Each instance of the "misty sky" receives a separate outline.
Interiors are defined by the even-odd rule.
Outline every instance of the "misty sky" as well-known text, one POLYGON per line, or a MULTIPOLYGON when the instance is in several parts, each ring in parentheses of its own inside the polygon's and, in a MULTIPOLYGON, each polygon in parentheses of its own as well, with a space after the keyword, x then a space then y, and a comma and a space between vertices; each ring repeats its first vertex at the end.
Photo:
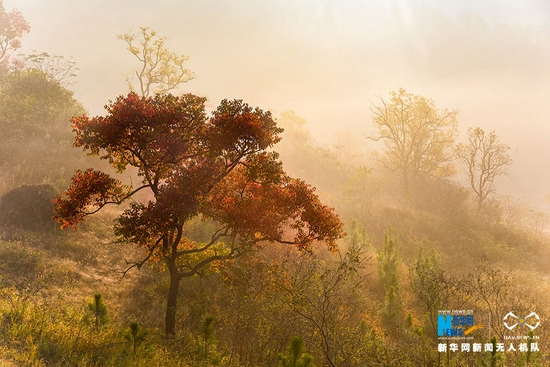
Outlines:
POLYGON ((379 96, 386 97, 389 91, 402 87, 413 93, 434 99, 438 107, 458 110, 459 128, 463 139, 468 127, 480 126, 487 130, 496 130, 501 139, 512 147, 511 154, 514 161, 511 178, 500 180, 500 192, 543 203, 545 195, 550 192, 550 35, 550 3, 546 0, 386 0, 349 1, 291 0, 226 0, 154 1, 132 0, 3 0, 6 10, 19 9, 31 25, 31 32, 23 37, 23 52, 41 51, 73 58, 80 69, 74 89, 77 97, 92 115, 101 114, 107 101, 127 91, 124 75, 138 66, 116 35, 137 30, 139 26, 149 26, 168 38, 168 46, 173 50, 190 56, 188 66, 197 76, 181 90, 207 96, 213 108, 224 98, 240 98, 253 105, 278 112, 292 110, 305 119, 317 140, 330 145, 333 132, 347 130, 359 138, 372 132, 370 106, 379 96))

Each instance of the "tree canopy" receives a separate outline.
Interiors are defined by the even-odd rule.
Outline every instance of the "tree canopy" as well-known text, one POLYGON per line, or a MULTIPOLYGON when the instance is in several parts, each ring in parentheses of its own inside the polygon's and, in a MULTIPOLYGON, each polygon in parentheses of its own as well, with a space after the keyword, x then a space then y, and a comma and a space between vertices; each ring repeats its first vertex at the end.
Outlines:
POLYGON ((84 108, 74 97, 73 92, 67 89, 58 81, 39 69, 27 68, 12 71, 0 79, 0 135, 3 139, 0 143, 0 191, 12 189, 20 185, 34 185, 48 183, 56 187, 65 186, 70 176, 70 172, 80 165, 84 155, 74 149, 71 144, 72 138, 70 120, 72 116, 84 113, 84 108))
POLYGON ((223 100, 218 108, 208 117, 205 111, 205 99, 189 93, 178 97, 168 94, 158 94, 154 97, 142 97, 131 93, 120 97, 106 107, 108 116, 91 118, 84 116, 73 118, 73 128, 76 134, 75 145, 82 147, 91 154, 106 159, 120 173, 131 167, 136 168, 141 181, 138 187, 128 186, 103 172, 90 169, 76 173, 67 192, 56 200, 56 219, 65 227, 75 225, 87 215, 96 212, 109 203, 119 204, 130 199, 130 204, 116 220, 115 231, 121 242, 141 244, 147 251, 145 258, 133 265, 139 268, 148 260, 162 260, 170 272, 170 285, 166 323, 166 334, 175 333, 175 311, 179 281, 184 277, 193 275, 209 264, 241 255, 267 241, 293 244, 307 250, 313 241, 324 240, 334 249, 336 239, 343 235, 342 224, 333 210, 323 205, 309 184, 286 175, 276 152, 268 151, 278 140, 282 129, 278 128, 270 113, 251 107, 239 100, 223 100), (199 217, 213 225, 208 240, 197 241, 186 234, 184 226, 193 217, 199 217), (148 191, 146 198, 140 201, 137 193, 148 191))
POLYGON ((30 26, 19 11, 14 9, 8 12, 4 9, 3 1, 0 1, 0 74, 5 73, 10 65, 17 65, 19 60, 12 53, 21 47, 21 42, 20 40, 24 33, 28 33, 30 30, 30 26))
POLYGON ((408 93, 401 87, 397 92, 391 91, 389 101, 380 98, 380 104, 373 106, 372 110, 374 114, 373 122, 377 130, 377 136, 370 138, 374 140, 383 140, 385 147, 385 157, 384 164, 389 168, 398 173, 404 190, 407 191, 412 180, 422 175, 443 178, 448 176, 453 171, 450 162, 452 158, 452 147, 457 131, 456 111, 440 110, 435 107, 434 101, 421 96, 408 93))

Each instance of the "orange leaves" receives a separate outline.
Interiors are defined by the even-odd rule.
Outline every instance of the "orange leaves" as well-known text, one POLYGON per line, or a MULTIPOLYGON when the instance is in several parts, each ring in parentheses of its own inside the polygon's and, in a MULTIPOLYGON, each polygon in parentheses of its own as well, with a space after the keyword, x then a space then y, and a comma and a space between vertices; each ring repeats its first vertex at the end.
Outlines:
POLYGON ((274 183, 279 183, 285 174, 282 167, 282 163, 278 159, 279 155, 275 152, 261 152, 249 156, 242 164, 246 167, 245 174, 248 181, 265 183, 269 182, 274 183))
POLYGON ((56 205, 55 210, 55 219, 61 224, 62 228, 73 227, 79 222, 81 222, 84 216, 91 213, 85 210, 92 208, 92 212, 95 212, 108 203, 118 203, 124 200, 124 196, 128 193, 128 188, 123 185, 117 180, 102 172, 91 169, 84 171, 77 171, 73 177, 71 186, 64 195, 59 195, 54 201, 56 205))
POLYGON ((229 223, 244 244, 253 245, 259 241, 272 241, 292 243, 303 249, 308 249, 312 241, 319 240, 326 240, 329 247, 334 248, 336 239, 343 236, 342 224, 332 209, 321 204, 313 188, 302 181, 293 179, 283 174, 277 182, 257 182, 247 180, 247 168, 239 167, 220 185, 212 191, 207 203, 205 213, 215 220, 225 223, 229 223))
POLYGON ((326 240, 327 244, 332 251, 336 248, 336 239, 343 237, 344 233, 341 222, 338 216, 334 213, 333 209, 326 206, 321 203, 318 197, 314 192, 315 188, 301 180, 297 179, 291 182, 288 189, 295 193, 295 205, 299 208, 297 214, 299 215, 292 227, 298 232, 297 239, 298 243, 308 243, 315 240, 326 240))
POLYGON ((76 134, 75 145, 82 147, 93 155, 100 155, 103 159, 107 159, 121 173, 128 165, 137 167, 141 175, 156 174, 163 178, 167 177, 169 168, 185 157, 200 154, 204 145, 202 141, 206 118, 204 108, 205 98, 189 94, 176 97, 171 95, 158 95, 153 98, 139 97, 136 93, 131 93, 126 96, 121 96, 105 107, 108 113, 106 117, 95 117, 91 119, 84 117, 73 118, 73 129, 76 134))
POLYGON ((238 155, 260 151, 272 146, 280 140, 279 134, 284 130, 277 127, 269 111, 265 112, 258 108, 253 109, 241 100, 232 100, 234 101, 223 100, 220 105, 214 113, 210 121, 208 133, 209 143, 212 149, 221 151, 231 156, 238 155))

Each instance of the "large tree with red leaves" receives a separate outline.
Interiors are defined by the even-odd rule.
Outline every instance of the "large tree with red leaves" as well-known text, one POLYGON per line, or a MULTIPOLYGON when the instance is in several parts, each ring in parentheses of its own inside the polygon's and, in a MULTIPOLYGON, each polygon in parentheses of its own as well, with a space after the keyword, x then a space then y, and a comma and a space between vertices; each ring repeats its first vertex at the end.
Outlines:
POLYGON ((129 200, 129 205, 116 220, 114 231, 121 242, 138 244, 146 249, 146 256, 132 266, 139 268, 149 260, 160 260, 166 264, 170 277, 166 317, 166 334, 174 334, 179 283, 182 278, 194 275, 210 264, 239 256, 268 242, 288 243, 307 250, 314 241, 324 240, 329 247, 335 248, 335 241, 343 235, 342 224, 332 209, 323 205, 310 185, 286 175, 276 153, 267 150, 279 141, 282 129, 278 128, 270 113, 251 107, 239 100, 224 100, 210 116, 205 111, 205 99, 191 94, 177 97, 169 94, 146 98, 131 93, 108 104, 106 117, 78 117, 73 119, 73 129, 76 134, 75 145, 82 147, 91 154, 108 160, 119 173, 134 166, 141 180, 137 187, 127 186, 105 173, 91 169, 76 172, 68 191, 56 199, 56 219, 65 227, 74 226, 86 216, 96 212, 108 204, 120 204, 129 200), (207 240, 193 240, 186 231, 185 224, 196 216, 208 221, 212 229, 207 240))

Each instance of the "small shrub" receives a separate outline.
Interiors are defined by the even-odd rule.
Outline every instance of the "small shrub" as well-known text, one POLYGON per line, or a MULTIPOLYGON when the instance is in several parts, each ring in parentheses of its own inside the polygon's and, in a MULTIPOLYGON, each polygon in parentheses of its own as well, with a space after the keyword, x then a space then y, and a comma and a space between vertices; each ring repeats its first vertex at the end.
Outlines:
POLYGON ((286 353, 279 355, 280 365, 284 367, 316 367, 315 363, 313 362, 313 358, 310 354, 305 352, 304 341, 299 337, 293 337, 289 345, 286 353))
POLYGON ((0 225, 7 226, 12 226, 31 231, 52 232, 59 227, 53 219, 54 211, 54 205, 53 200, 57 195, 55 189, 49 185, 39 185, 35 186, 22 186, 8 192, 0 198, 0 225))
POLYGON ((143 342, 148 334, 147 330, 144 330, 140 329, 139 324, 136 322, 131 322, 130 325, 130 331, 125 334, 126 341, 127 340, 132 343, 133 356, 134 360, 136 358, 136 354, 137 346, 142 342, 143 342))
POLYGON ((94 321, 95 327, 99 329, 99 326, 104 324, 108 322, 107 311, 107 306, 103 302, 101 294, 97 293, 92 301, 88 303, 88 309, 92 314, 94 321))

